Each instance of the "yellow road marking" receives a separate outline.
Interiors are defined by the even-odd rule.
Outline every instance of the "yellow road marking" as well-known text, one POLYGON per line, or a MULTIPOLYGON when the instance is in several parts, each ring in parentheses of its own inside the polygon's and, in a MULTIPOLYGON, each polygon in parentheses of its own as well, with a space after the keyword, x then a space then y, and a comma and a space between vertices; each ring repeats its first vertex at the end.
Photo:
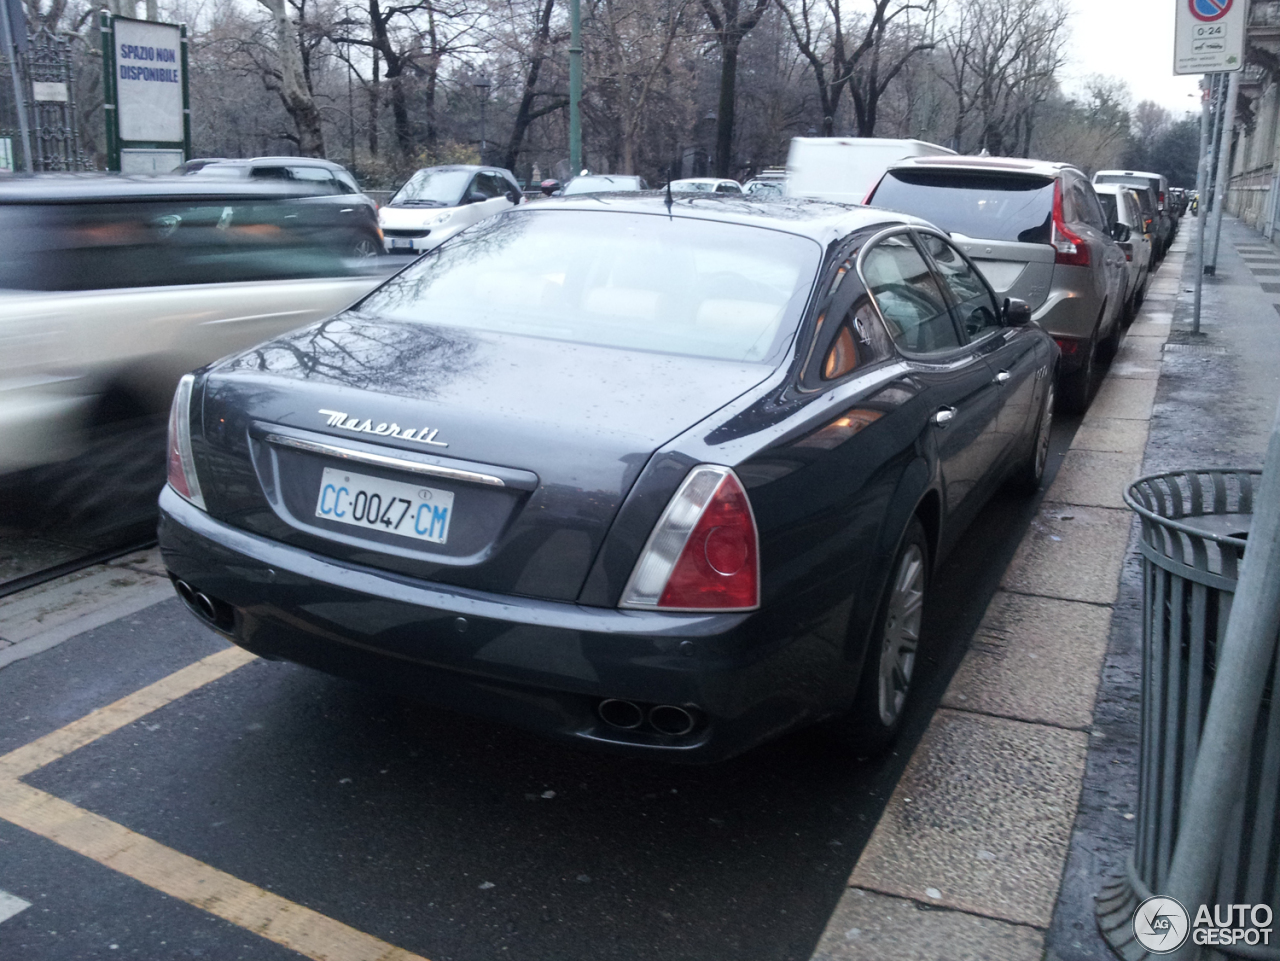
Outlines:
POLYGON ((22 777, 251 662, 255 656, 235 647, 216 653, 30 743, 0 757, 0 817, 157 890, 188 903, 316 961, 427 961, 420 957, 219 870, 98 815, 21 782, 22 777))
POLYGON ((237 647, 230 647, 192 664, 34 741, 0 757, 0 779, 18 779, 110 733, 254 660, 255 656, 237 647))

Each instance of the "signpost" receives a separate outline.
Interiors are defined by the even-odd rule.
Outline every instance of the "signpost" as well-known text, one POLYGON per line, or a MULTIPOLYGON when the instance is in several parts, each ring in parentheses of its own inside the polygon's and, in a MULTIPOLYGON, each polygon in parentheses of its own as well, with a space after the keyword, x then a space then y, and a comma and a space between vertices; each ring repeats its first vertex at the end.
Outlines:
POLYGON ((187 39, 185 26, 156 23, 117 16, 103 11, 101 18, 107 134, 108 169, 126 173, 145 174, 166 172, 186 161, 190 153, 190 124, 187 73, 187 39))
POLYGON ((1241 70, 1243 65, 1245 23, 1249 5, 1248 0, 1176 0, 1174 74, 1199 74, 1241 70))

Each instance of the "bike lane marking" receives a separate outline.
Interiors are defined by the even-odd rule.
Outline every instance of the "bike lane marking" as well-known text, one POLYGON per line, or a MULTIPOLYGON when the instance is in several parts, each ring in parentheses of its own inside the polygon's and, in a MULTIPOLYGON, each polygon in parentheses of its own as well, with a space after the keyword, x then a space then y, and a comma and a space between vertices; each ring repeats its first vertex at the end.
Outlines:
POLYGON ((0 757, 0 818, 160 891, 317 961, 422 961, 426 959, 237 878, 98 815, 24 783, 19 779, 252 662, 256 656, 233 646, 209 656, 0 757))

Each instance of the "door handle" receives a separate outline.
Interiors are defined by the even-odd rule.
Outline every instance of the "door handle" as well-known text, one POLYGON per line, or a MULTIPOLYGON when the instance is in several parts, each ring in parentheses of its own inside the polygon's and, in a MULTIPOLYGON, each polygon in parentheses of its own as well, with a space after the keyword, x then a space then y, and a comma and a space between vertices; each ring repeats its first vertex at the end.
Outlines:
POLYGON ((956 412, 956 408, 952 407, 943 407, 935 412, 931 419, 934 424, 941 427, 945 427, 955 416, 956 412))
POLYGON ((1007 383, 1011 378, 1010 372, 1006 370, 1000 370, 995 376, 996 383, 1001 384, 1007 383))

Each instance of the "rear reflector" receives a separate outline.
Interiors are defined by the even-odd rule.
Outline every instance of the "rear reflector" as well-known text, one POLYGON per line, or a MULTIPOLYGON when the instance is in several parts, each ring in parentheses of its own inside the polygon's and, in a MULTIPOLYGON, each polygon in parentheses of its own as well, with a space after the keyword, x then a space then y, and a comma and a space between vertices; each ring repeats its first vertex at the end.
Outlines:
POLYGON ((1080 344, 1077 340, 1061 339, 1056 339, 1056 342, 1060 349, 1061 354, 1066 356, 1075 354, 1079 349, 1080 344))
POLYGON ((168 431, 168 483, 178 494, 200 509, 206 510, 191 450, 190 427, 190 404, 194 379, 193 374, 186 374, 180 379, 171 408, 168 431))
POLYGON ((691 471, 658 520, 624 590, 620 608, 681 611, 739 611, 755 609, 759 604, 759 553, 757 529, 746 492, 731 468, 702 464, 691 471))

